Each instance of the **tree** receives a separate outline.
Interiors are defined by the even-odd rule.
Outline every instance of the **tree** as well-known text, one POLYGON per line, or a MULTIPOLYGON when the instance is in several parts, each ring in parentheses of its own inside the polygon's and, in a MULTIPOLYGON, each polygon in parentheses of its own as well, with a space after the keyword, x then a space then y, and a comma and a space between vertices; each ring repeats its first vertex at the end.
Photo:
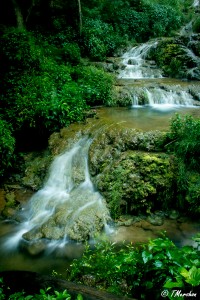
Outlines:
POLYGON ((79 24, 80 36, 82 32, 82 13, 81 6, 81 2, 82 1, 78 0, 78 4, 79 14, 79 24))

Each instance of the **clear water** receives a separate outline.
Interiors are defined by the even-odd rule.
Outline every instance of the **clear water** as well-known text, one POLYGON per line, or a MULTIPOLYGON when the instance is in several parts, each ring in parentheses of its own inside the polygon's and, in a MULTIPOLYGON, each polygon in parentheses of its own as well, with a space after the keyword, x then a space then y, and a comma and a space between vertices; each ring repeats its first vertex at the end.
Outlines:
POLYGON ((171 120, 175 115, 177 113, 181 115, 185 115, 189 114, 196 118, 200 118, 200 107, 194 107, 176 106, 168 104, 164 105, 159 105, 152 106, 143 106, 127 108, 101 108, 97 110, 99 117, 106 122, 110 122, 110 124, 114 126, 118 123, 125 127, 139 129, 145 131, 158 130, 165 131, 169 129, 171 120))

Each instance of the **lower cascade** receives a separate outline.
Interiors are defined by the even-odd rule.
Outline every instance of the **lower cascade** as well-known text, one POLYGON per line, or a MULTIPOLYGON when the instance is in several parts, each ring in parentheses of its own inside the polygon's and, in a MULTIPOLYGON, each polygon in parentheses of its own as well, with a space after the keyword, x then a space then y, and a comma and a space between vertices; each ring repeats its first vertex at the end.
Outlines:
POLYGON ((145 105, 149 105, 153 107, 159 107, 161 108, 177 106, 193 106, 194 104, 194 98, 186 91, 181 90, 180 88, 176 90, 172 90, 172 89, 168 90, 162 89, 158 87, 152 88, 148 88, 145 87, 141 88, 135 89, 135 93, 133 95, 133 104, 132 102, 133 107, 136 106, 145 105))
POLYGON ((17 217, 21 222, 16 228, 17 232, 6 241, 7 248, 13 248, 21 243, 29 243, 33 244, 39 241, 43 243, 43 246, 51 245, 58 246, 66 244, 68 240, 83 241, 93 238, 104 229, 106 229, 111 218, 105 201, 99 192, 95 188, 90 179, 88 167, 88 151, 92 140, 85 137, 79 140, 73 147, 55 158, 50 168, 49 176, 43 188, 34 194, 25 207, 21 211, 17 217))

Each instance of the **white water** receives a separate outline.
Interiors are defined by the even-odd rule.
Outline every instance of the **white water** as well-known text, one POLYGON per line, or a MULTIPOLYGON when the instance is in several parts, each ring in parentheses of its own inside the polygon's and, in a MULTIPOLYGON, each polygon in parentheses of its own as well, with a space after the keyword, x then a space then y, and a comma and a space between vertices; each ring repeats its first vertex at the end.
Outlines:
POLYGON ((95 224, 89 224, 89 217, 81 214, 90 207, 93 214, 98 216, 103 225, 107 230, 107 224, 106 222, 109 218, 109 212, 105 205, 103 198, 96 190, 90 178, 88 163, 88 152, 92 139, 82 138, 69 150, 55 158, 50 168, 49 176, 44 187, 35 194, 21 212, 20 216, 23 222, 16 227, 17 231, 6 240, 4 245, 7 249, 12 248, 16 248, 20 242, 28 232, 34 235, 30 237, 30 242, 34 241, 41 237, 41 233, 46 228, 47 232, 42 237, 49 239, 48 247, 52 249, 56 247, 62 247, 71 238, 70 233, 74 237, 74 230, 76 232, 76 228, 82 220, 81 226, 84 226, 84 221, 86 222, 85 226, 90 226, 89 234, 95 232, 95 224), (52 234, 47 230, 52 230, 52 234))
POLYGON ((200 1, 198 0, 194 0, 193 5, 193 7, 198 7, 200 5, 200 1))
MULTIPOLYGON (((166 78, 163 78, 162 70, 161 70, 156 66, 155 62, 149 59, 151 50, 155 51, 158 44, 158 40, 154 40, 140 45, 133 48, 122 56, 122 68, 118 76, 119 79, 126 79, 129 87, 128 90, 132 98, 132 107, 140 107, 144 105, 148 105, 155 108, 163 109, 174 108, 178 106, 194 106, 194 97, 190 93, 189 89, 182 89, 181 79, 179 84, 171 89, 168 86, 166 90, 164 87, 166 78), (148 81, 150 79, 152 83, 150 87, 148 81), (139 89, 137 82, 139 82, 139 89)), ((183 49, 188 57, 196 64, 200 65, 200 58, 195 55, 191 49, 183 46, 183 49)), ((193 33, 192 28, 192 21, 181 29, 180 35, 188 36, 191 39, 193 33)), ((192 75, 196 68, 195 67, 187 71, 187 75, 192 75)), ((124 81, 125 85, 126 87, 126 81, 124 81)))
POLYGON ((154 108, 165 109, 165 108, 169 108, 177 106, 183 106, 192 107, 193 105, 193 98, 189 93, 185 91, 181 91, 181 90, 177 92, 173 90, 166 90, 159 88, 154 88, 149 89, 144 87, 140 89, 140 95, 139 95, 135 93, 133 96, 133 102, 132 106, 135 107, 139 107, 143 105, 139 103, 141 102, 140 101, 141 93, 142 95, 146 104, 154 108))
POLYGON ((162 78, 162 71, 158 69, 153 61, 148 61, 147 57, 151 49, 155 49, 157 45, 157 41, 152 41, 154 42, 148 42, 132 48, 132 49, 124 54, 122 58, 122 62, 125 67, 119 74, 119 78, 124 78, 128 79, 130 78, 134 79, 149 78, 162 78))

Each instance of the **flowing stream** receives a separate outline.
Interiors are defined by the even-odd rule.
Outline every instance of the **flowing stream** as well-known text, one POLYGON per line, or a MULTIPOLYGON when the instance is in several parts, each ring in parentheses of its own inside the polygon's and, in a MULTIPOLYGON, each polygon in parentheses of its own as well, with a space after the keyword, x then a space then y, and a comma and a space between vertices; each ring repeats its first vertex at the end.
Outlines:
MULTIPOLYGON (((35 193, 16 217, 16 221, 2 221, 0 228, 0 266, 1 270, 29 270, 50 273, 53 269, 62 273, 66 266, 66 258, 70 259, 81 256, 84 246, 81 242, 89 238, 91 242, 98 232, 112 232, 108 224, 111 220, 106 203, 102 196, 95 188, 90 178, 88 163, 88 151, 93 139, 84 136, 76 143, 67 148, 65 152, 55 158, 50 168, 48 177, 42 189, 35 193), (39 255, 45 253, 44 257, 39 255)), ((124 126, 144 130, 165 130, 169 127, 170 119, 176 112, 183 114, 190 114, 196 117, 200 117, 200 107, 196 105, 200 101, 199 82, 187 82, 175 79, 164 78, 162 71, 156 66, 155 62, 149 59, 149 52, 157 47, 157 41, 156 40, 134 47, 123 55, 122 60, 124 68, 118 76, 118 82, 128 88, 132 96, 132 108, 100 108, 98 112, 100 118, 112 125, 120 122, 124 126)), ((180 245, 188 244, 191 236, 199 230, 199 224, 187 224, 180 229, 180 224, 173 220, 167 225, 172 238, 180 245)), ((148 239, 147 230, 142 228, 130 229, 121 227, 117 236, 113 234, 113 240, 119 242, 125 239, 129 241, 144 241, 148 239)), ((157 237, 159 229, 150 237, 157 237)), ((194 1, 194 6, 198 6, 200 1, 194 1)))
POLYGON ((94 186, 90 179, 90 175, 88 169, 88 150, 92 140, 85 137, 76 142, 71 148, 55 158, 50 168, 49 176, 43 188, 34 194, 26 205, 22 209, 16 218, 21 221, 19 225, 16 225, 16 233, 7 238, 3 244, 7 251, 19 247, 20 244, 29 244, 31 248, 35 243, 35 251, 41 252, 45 250, 52 251, 57 247, 64 246, 70 240, 82 241, 93 238, 99 232, 108 227, 107 221, 109 221, 109 211, 106 206, 105 201, 98 191, 96 191, 94 186), (38 244, 38 239, 42 240, 38 244))

